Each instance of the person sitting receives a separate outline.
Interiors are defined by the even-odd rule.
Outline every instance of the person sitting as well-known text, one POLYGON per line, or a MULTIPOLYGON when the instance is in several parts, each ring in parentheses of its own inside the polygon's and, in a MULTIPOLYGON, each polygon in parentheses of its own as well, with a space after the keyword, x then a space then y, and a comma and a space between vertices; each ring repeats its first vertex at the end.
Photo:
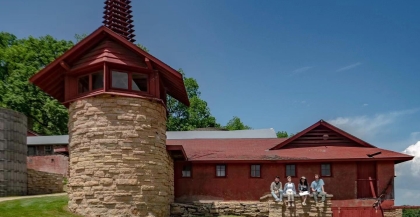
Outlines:
POLYGON ((288 182, 286 183, 284 187, 284 191, 287 195, 288 199, 288 206, 290 207, 294 207, 294 196, 296 193, 296 189, 294 183, 291 182, 291 176, 288 176, 287 178, 288 182))
POLYGON ((299 194, 302 198, 302 205, 306 205, 306 201, 309 194, 309 187, 307 183, 306 177, 304 176, 302 176, 298 185, 299 194))
POLYGON ((326 192, 324 190, 324 181, 321 179, 320 179, 318 174, 315 174, 315 180, 311 183, 312 193, 316 204, 317 202, 318 204, 318 195, 321 195, 322 197, 321 203, 325 202, 326 192))
POLYGON ((282 184, 280 181, 280 178, 277 176, 273 182, 271 184, 270 189, 271 193, 274 198, 276 202, 281 202, 283 197, 282 184))

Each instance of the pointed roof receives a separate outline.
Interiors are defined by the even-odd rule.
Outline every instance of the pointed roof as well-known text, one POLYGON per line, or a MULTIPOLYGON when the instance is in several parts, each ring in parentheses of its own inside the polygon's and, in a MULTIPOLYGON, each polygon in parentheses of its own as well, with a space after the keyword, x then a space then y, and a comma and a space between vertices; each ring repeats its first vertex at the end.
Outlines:
POLYGON ((64 95, 65 87, 64 80, 67 70, 71 69, 72 64, 74 63, 83 56, 85 52, 89 50, 106 38, 113 40, 113 41, 150 61, 152 68, 158 71, 167 92, 170 95, 189 107, 189 101, 183 80, 182 74, 147 52, 138 47, 122 36, 103 26, 101 26, 96 30, 63 54, 36 74, 30 78, 30 82, 31 82, 39 87, 44 91, 62 103, 64 102, 64 95))
MULTIPOLYGON (((376 147, 348 133, 332 125, 321 119, 321 120, 312 125, 299 133, 289 138, 283 142, 271 148, 270 150, 275 150, 283 148, 290 145, 294 142, 302 138, 305 139, 304 136, 311 132, 317 129, 320 129, 327 133, 312 133, 316 136, 308 139, 312 139, 312 143, 320 145, 335 145, 329 142, 346 143, 352 142, 351 146, 367 147, 372 148, 376 148, 376 147), (330 140, 328 131, 335 133, 335 140, 330 140)), ((300 143, 305 143, 304 141, 300 143)))
POLYGON ((119 34, 131 42, 135 42, 135 36, 132 21, 133 23, 130 7, 131 9, 130 0, 105 0, 104 14, 103 18, 104 18, 103 24, 110 29, 119 34))

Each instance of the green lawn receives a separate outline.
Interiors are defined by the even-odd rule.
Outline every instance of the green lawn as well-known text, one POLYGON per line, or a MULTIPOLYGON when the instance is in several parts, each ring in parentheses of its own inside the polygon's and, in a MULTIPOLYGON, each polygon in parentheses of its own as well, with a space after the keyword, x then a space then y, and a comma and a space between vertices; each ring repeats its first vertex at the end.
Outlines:
POLYGON ((68 196, 51 196, 53 197, 35 198, 15 200, 2 202, 0 204, 0 217, 26 217, 30 216, 39 217, 81 217, 71 213, 66 210, 68 200, 68 196))
MULTIPOLYGON (((68 200, 68 196, 49 196, 51 197, 38 198, 34 198, 15 200, 10 201, 0 202, 0 217, 26 217, 30 216, 39 217, 81 217, 78 215, 73 214, 66 210, 68 200)), ((223 217, 237 217, 235 216, 220 216, 223 217)))

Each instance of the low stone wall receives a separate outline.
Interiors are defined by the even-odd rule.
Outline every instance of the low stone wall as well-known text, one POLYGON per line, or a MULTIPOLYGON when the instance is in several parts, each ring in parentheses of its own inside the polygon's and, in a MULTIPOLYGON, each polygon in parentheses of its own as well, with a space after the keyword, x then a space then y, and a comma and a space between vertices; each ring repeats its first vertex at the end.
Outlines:
POLYGON ((28 169, 27 172, 27 181, 28 179, 27 188, 27 194, 30 195, 48 194, 53 193, 59 193, 63 192, 63 176, 62 174, 58 174, 50 173, 28 169))
POLYGON ((384 210, 384 217, 402 217, 403 215, 403 210, 401 209, 386 209, 388 210, 384 210))
POLYGON ((308 216, 315 217, 332 217, 331 202, 332 195, 328 195, 325 203, 316 205, 312 198, 307 200, 307 205, 302 206, 300 197, 296 196, 295 199, 295 207, 291 208, 287 207, 285 204, 274 202, 271 199, 266 202, 256 202, 258 201, 250 202, 227 201, 207 202, 204 201, 200 202, 194 202, 190 204, 185 204, 175 203, 171 204, 171 217, 182 217, 205 216, 235 215, 239 216, 250 217, 291 217, 289 216, 304 217, 308 216))

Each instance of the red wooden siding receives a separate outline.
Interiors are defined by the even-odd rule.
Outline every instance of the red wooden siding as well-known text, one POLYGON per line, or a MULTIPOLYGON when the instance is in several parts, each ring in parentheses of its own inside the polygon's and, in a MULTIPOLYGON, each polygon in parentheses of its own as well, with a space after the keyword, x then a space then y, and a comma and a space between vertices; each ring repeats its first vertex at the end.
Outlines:
POLYGON ((101 42, 81 57, 78 61, 73 64, 72 69, 75 69, 95 64, 105 60, 108 62, 130 66, 147 68, 144 58, 125 48, 113 41, 108 39, 101 42))
POLYGON ((298 138, 281 148, 287 148, 308 147, 312 147, 321 145, 332 146, 330 145, 339 146, 343 146, 360 147, 360 145, 355 142, 350 140, 342 135, 339 134, 324 126, 321 125, 317 127, 304 134, 298 138))
POLYGON ((377 188, 376 167, 376 162, 359 162, 357 165, 357 193, 358 198, 376 198, 377 192, 377 188))
MULTIPOLYGON (((265 163, 259 163, 261 166, 261 178, 250 178, 250 166, 257 163, 242 163, 226 164, 227 178, 215 178, 215 168, 216 164, 198 163, 192 162, 192 178, 185 178, 181 177, 182 165, 187 162, 175 162, 175 198, 181 201, 186 198, 190 198, 234 200, 258 200, 265 193, 269 192, 269 186, 276 176, 280 176, 282 183, 286 183, 285 170, 285 164, 265 163)), ((325 183, 325 191, 330 194, 334 195, 333 202, 333 206, 353 206, 372 206, 373 200, 362 204, 358 202, 365 200, 357 200, 357 191, 358 167, 356 162, 345 162, 341 163, 332 163, 333 177, 321 177, 325 183)), ((314 174, 320 173, 320 163, 296 163, 296 169, 297 177, 305 176, 307 177, 309 185, 313 180, 314 174)), ((387 177, 393 175, 394 170, 382 170, 381 173, 385 178, 381 177, 377 180, 380 186, 384 186, 388 182, 387 177)), ((297 185, 299 180, 298 178, 293 178, 292 181, 297 185)), ((378 162, 379 165, 388 165, 388 162, 378 162)), ((389 205, 394 205, 392 200, 389 205)))
POLYGON ((382 212, 381 210, 377 210, 377 211, 372 207, 333 207, 332 209, 333 213, 333 217, 382 217, 382 212))

